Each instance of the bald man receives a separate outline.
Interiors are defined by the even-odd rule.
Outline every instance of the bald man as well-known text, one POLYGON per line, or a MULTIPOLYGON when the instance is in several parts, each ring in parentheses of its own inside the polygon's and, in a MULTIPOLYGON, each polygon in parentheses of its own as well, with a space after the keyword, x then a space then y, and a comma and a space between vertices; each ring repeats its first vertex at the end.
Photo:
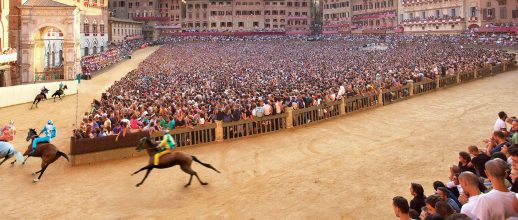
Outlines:
POLYGON ((515 193, 509 191, 504 183, 507 174, 506 172, 509 168, 506 162, 498 158, 488 161, 485 165, 486 173, 493 186, 493 190, 486 194, 480 196, 480 197, 472 212, 473 215, 478 219, 482 220, 505 219, 511 217, 518 217, 518 213, 514 209, 513 204, 516 200, 515 193))
POLYGON ((460 174, 458 178, 460 186, 462 187, 463 191, 460 196, 458 200, 462 200, 463 197, 467 197, 468 201, 462 207, 460 213, 465 214, 472 219, 476 219, 476 216, 472 212, 472 211, 478 202, 481 194, 479 187, 479 179, 476 174, 466 171, 460 174))

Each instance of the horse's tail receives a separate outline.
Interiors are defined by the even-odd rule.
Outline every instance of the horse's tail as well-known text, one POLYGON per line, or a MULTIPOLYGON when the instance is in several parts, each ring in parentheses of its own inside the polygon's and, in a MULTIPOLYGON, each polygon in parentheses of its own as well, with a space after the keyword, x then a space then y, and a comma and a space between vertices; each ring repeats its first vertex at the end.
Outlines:
POLYGON ((216 169, 216 167, 215 169, 212 165, 201 162, 199 159, 194 156, 192 156, 192 159, 196 162, 208 168, 212 169, 218 173, 219 173, 221 172, 216 169))
POLYGON ((22 164, 24 162, 24 158, 22 154, 20 152, 16 151, 14 155, 15 155, 16 161, 18 164, 22 164))
POLYGON ((60 151, 57 151, 57 155, 60 156, 64 157, 69 163, 70 161, 68 156, 66 156, 68 155, 60 151))

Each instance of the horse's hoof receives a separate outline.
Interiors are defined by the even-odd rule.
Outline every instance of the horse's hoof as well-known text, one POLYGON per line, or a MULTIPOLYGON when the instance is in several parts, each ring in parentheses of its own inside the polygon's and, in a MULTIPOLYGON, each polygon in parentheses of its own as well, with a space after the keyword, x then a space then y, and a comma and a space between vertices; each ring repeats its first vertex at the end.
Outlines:
POLYGON ((39 179, 33 179, 33 183, 35 183, 39 182, 39 179))
POLYGON ((36 175, 35 171, 34 173, 33 171, 32 176, 36 175))
POLYGON ((201 185, 208 185, 208 183, 204 182, 206 183, 201 183, 201 185))
POLYGON ((183 186, 186 188, 190 186, 190 185, 191 184, 187 184, 183 186))
POLYGON ((138 187, 142 184, 136 184, 136 187, 138 187))

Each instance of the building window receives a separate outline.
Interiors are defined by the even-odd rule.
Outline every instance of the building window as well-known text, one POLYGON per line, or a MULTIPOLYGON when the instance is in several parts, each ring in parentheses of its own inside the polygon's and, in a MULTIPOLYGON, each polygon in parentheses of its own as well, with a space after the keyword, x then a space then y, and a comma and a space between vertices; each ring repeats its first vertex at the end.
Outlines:
POLYGON ((95 35, 97 32, 97 24, 95 23, 93 24, 92 25, 92 33, 95 35))
POLYGON ((89 25, 86 21, 84 24, 84 31, 85 35, 88 35, 89 33, 89 25))
POLYGON ((476 7, 471 7, 471 17, 476 17, 477 16, 476 11, 476 7))
POLYGON ((128 4, 128 8, 132 8, 133 5, 132 2, 129 2, 128 4))
POLYGON ((440 18, 440 11, 438 10, 435 11, 435 16, 436 18, 440 18))
POLYGON ((89 55, 89 49, 90 48, 86 47, 84 49, 84 54, 85 56, 89 55))
POLYGON ((507 19, 507 15, 506 11, 507 13, 507 8, 505 7, 501 7, 500 10, 500 19, 507 19))
POLYGON ((151 0, 148 5, 151 6, 153 6, 153 2, 151 0))
POLYGON ((244 27, 244 22, 238 22, 238 27, 244 27))
POLYGON ((105 28, 104 24, 100 24, 99 29, 100 33, 103 34, 105 33, 104 27, 105 28))
POLYGON ((456 10, 455 9, 451 9, 451 14, 450 15, 451 17, 455 17, 456 15, 456 10))

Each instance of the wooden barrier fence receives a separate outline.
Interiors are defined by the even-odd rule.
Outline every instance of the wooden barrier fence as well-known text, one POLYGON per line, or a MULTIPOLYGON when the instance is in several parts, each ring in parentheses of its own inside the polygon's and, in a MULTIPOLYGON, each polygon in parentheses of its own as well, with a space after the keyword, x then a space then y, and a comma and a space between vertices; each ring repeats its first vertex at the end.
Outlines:
POLYGON ((345 99, 345 113, 350 113, 358 111, 372 108, 377 106, 382 103, 379 100, 379 95, 375 93, 371 93, 360 96, 352 97, 345 99))
POLYGON ((303 125, 311 122, 315 122, 335 117, 340 115, 340 101, 336 101, 334 102, 324 103, 324 104, 301 109, 293 110, 293 125, 294 127, 303 125))
POLYGON ((410 89, 409 85, 405 85, 400 88, 391 89, 387 90, 384 90, 382 94, 383 94, 383 105, 386 105, 394 103, 398 101, 400 101, 410 96, 410 89))
MULTIPOLYGON (((410 81, 400 88, 379 91, 378 93, 370 93, 354 97, 344 98, 317 106, 294 110, 288 106, 285 113, 247 120, 224 123, 222 121, 193 128, 181 128, 175 129, 171 132, 179 148, 247 137, 274 132, 325 120, 343 115, 390 104, 418 95, 427 93, 442 88, 447 88, 461 83, 511 70, 516 68, 514 64, 500 64, 493 66, 489 66, 470 72, 428 80, 415 83, 410 81)), ((86 164, 107 160, 138 156, 144 154, 136 152, 134 148, 141 137, 149 137, 158 142, 162 140, 163 132, 156 132, 152 134, 148 132, 140 132, 138 133, 128 133, 125 137, 121 137, 115 142, 115 136, 110 136, 92 139, 79 139, 71 138, 71 144, 70 151, 73 165, 86 164)))

